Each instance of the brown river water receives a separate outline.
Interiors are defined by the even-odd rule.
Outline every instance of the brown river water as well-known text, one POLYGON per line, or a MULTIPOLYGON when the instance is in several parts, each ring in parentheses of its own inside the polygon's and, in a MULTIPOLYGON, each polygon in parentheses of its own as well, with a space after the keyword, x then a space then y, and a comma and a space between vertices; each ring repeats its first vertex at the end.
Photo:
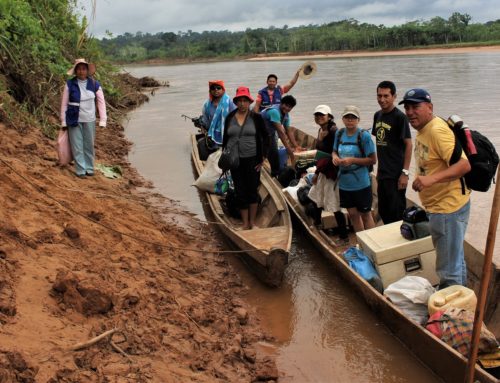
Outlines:
MULTIPOLYGON (((282 288, 273 290, 263 287, 235 258, 231 261, 234 271, 240 274, 249 288, 248 301, 256 307, 265 329, 277 339, 276 344, 269 344, 269 351, 276 355, 283 382, 371 382, 394 383, 440 382, 437 378, 406 349, 333 271, 332 267, 316 251, 300 231, 295 229, 290 262, 282 288)), ((355 104, 361 108, 361 127, 370 128, 373 114, 378 108, 375 92, 378 82, 388 79, 396 83, 400 96, 410 87, 425 87, 432 96, 436 114, 445 117, 457 113, 473 128, 488 136, 499 151, 500 145, 500 81, 500 52, 441 54, 417 56, 339 58, 316 60, 318 71, 315 77, 308 80, 299 80, 290 93, 297 98, 298 104, 291 113, 293 125, 311 133, 317 132, 312 115, 315 105, 328 103, 337 119, 345 104, 355 104)), ((158 192, 177 201, 199 219, 206 220, 199 194, 193 185, 189 135, 196 131, 190 122, 181 118, 181 114, 197 117, 208 94, 208 79, 224 79, 230 96, 240 84, 248 86, 253 95, 264 85, 268 73, 276 73, 281 84, 288 82, 303 60, 286 61, 234 62, 164 66, 133 66, 125 69, 135 76, 151 76, 161 81, 169 81, 170 87, 158 89, 148 103, 132 113, 125 134, 134 144, 129 157, 131 162, 145 178, 153 182, 158 192)), ((492 190, 486 193, 473 193, 467 240, 484 251, 493 194, 492 190)), ((495 262, 500 265, 500 251, 495 249, 495 262)))

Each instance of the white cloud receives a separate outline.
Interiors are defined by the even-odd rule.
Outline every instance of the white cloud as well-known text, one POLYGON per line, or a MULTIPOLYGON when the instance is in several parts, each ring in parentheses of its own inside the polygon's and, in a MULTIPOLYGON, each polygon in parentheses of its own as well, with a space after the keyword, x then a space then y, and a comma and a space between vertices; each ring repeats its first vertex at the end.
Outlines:
MULTIPOLYGON (((280 27, 286 24, 291 27, 300 25, 319 24, 351 18, 363 22, 376 24, 395 25, 418 19, 428 20, 436 16, 447 18, 454 12, 467 13, 472 16, 472 22, 483 22, 500 19, 500 9, 497 5, 497 0, 483 0, 477 1, 459 0, 398 0, 391 2, 376 0, 340 0, 333 2, 329 0, 290 0, 286 1, 268 0, 255 0, 251 2, 240 2, 233 0, 104 0, 95 0, 96 6, 95 20, 90 19, 90 32, 98 37, 103 37, 106 29, 115 36, 128 32, 134 34, 139 31, 146 33, 189 31, 224 30, 234 31, 261 27, 266 28, 272 25, 280 27)), ((87 9, 84 14, 90 15, 92 0, 77 0, 87 9)))

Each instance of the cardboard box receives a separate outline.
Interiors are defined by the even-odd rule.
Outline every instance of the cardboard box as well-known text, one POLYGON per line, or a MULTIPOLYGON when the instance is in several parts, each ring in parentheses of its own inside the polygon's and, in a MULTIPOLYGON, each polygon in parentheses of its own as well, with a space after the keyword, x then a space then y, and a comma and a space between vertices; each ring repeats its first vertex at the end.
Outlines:
POLYGON ((402 221, 397 222, 367 230, 357 233, 357 240, 361 248, 367 255, 371 257, 381 277, 384 288, 407 275, 416 275, 426 278, 433 285, 439 284, 439 279, 435 270, 436 255, 430 236, 411 241, 407 240, 400 235, 400 228, 402 221))
POLYGON ((335 217, 333 213, 328 211, 322 210, 321 215, 321 221, 323 228, 324 229, 328 229, 337 227, 337 223, 335 217))

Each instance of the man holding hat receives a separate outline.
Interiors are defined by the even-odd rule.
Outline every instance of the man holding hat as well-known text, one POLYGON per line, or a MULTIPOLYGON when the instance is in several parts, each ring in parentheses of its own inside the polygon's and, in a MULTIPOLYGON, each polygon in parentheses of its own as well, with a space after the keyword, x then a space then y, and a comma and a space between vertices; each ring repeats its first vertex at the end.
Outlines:
POLYGON ((276 83, 279 81, 277 75, 273 74, 269 74, 267 78, 267 86, 259 90, 255 102, 253 110, 256 112, 261 112, 266 109, 275 105, 279 105, 284 94, 288 93, 293 87, 296 83, 299 77, 302 68, 299 68, 290 82, 282 87, 276 83))
POLYGON ((430 95, 425 89, 415 88, 407 91, 399 104, 404 104, 405 112, 411 125, 417 132, 415 143, 416 177, 412 185, 413 189, 418 192, 421 201, 428 213, 429 219, 429 228, 436 251, 436 270, 440 280, 440 289, 453 285, 466 285, 466 267, 464 257, 463 243, 470 212, 469 189, 463 194, 460 178, 471 170, 469 162, 463 151, 459 161, 451 165, 449 164, 455 145, 455 138, 454 134, 445 121, 433 115, 433 106, 430 95))

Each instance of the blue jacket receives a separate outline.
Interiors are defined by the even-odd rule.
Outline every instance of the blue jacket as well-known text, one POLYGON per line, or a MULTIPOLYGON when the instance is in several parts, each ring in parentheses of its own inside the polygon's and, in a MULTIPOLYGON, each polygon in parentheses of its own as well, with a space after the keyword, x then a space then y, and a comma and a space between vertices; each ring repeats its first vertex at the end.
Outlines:
MULTIPOLYGON (((65 113, 66 119, 66 124, 68 127, 77 126, 78 124, 79 111, 80 99, 81 96, 77 78, 68 79, 67 84, 69 92, 69 101, 68 106, 65 113)), ((100 86, 99 82, 94 79, 89 77, 87 83, 87 87, 86 89, 94 92, 94 94, 99 90, 100 86)))
POLYGON ((275 87, 273 95, 273 100, 270 99, 268 91, 268 87, 263 88, 257 93, 261 96, 262 100, 260 107, 260 111, 261 111, 273 105, 276 105, 281 103, 282 91, 282 89, 279 85, 275 87))

